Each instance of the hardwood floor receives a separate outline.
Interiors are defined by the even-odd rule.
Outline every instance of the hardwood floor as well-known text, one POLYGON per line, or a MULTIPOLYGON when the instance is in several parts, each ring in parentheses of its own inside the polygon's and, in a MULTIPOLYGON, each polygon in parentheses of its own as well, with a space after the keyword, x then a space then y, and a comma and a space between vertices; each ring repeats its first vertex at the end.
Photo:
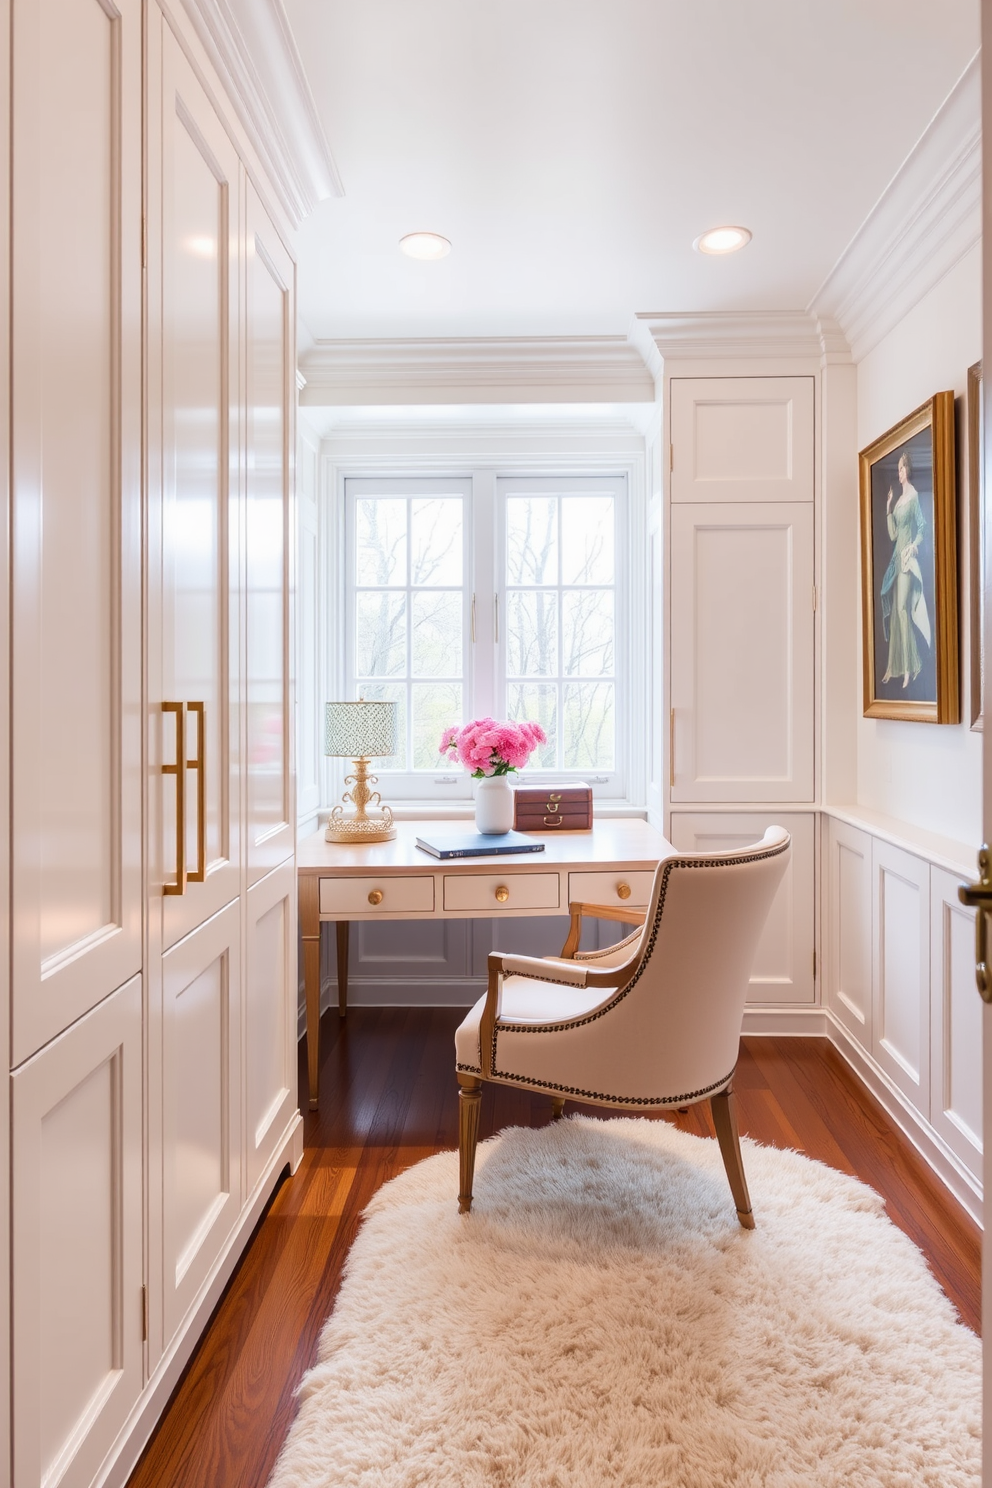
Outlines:
MULTIPOLYGON (((293 1415, 295 1386, 313 1358, 321 1324, 332 1307, 345 1260, 365 1206, 380 1184, 429 1154, 457 1145, 457 1102, 451 1038, 462 1015, 458 1009, 352 1009, 343 1025, 334 1011, 322 1020, 321 1110, 306 1115, 304 1160, 295 1178, 282 1182, 130 1482, 129 1488, 264 1488, 293 1415)), ((917 1244, 965 1322, 978 1332, 980 1315, 980 1233, 826 1041, 817 1039, 746 1039, 736 1080, 742 1129, 765 1144, 795 1148, 867 1182, 885 1197, 888 1214, 917 1244)), ((512 1124, 542 1125, 551 1118, 548 1098, 490 1085, 484 1092, 481 1136, 512 1124)), ((685 1129, 712 1136, 705 1105, 669 1118, 685 1129)), ((565 1110, 584 1109, 603 1117, 603 1110, 570 1103, 565 1110)), ((301 1053, 300 1088, 305 1090, 305 1064, 301 1053)))

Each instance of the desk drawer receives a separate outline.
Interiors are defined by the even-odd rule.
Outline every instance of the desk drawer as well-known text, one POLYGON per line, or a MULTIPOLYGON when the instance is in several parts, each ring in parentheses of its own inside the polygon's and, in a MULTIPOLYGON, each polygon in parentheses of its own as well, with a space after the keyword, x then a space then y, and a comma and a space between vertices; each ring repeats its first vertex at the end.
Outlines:
POLYGON ((393 914, 411 912, 434 913, 434 882, 432 877, 400 877, 384 876, 380 878, 370 877, 321 877, 319 883, 319 909, 321 915, 337 915, 344 917, 361 913, 376 913, 388 918, 393 914))
POLYGON ((559 877, 557 873, 535 873, 477 876, 446 875, 444 879, 443 901, 445 910, 479 911, 487 913, 505 911, 511 914, 522 910, 557 909, 560 903, 559 877), (504 889, 508 891, 505 898, 497 892, 504 889))
POLYGON ((626 904, 643 908, 648 905, 655 873, 648 871, 622 872, 573 872, 568 875, 568 902, 581 902, 616 907, 626 904), (620 889, 624 884, 630 889, 630 894, 621 894, 620 889))

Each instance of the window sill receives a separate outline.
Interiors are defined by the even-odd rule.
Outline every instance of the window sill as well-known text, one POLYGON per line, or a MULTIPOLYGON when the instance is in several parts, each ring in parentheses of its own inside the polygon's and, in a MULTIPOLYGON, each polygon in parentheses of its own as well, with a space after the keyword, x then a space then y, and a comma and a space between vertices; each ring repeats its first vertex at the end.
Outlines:
MULTIPOLYGON (((394 819, 398 821, 427 820, 472 820, 474 816, 473 802, 468 801, 442 806, 432 802, 403 801, 399 803, 389 803, 394 819)), ((594 803, 594 817, 602 819, 647 819, 647 807, 618 801, 594 803)), ((321 807, 316 814, 319 826, 325 826, 330 815, 330 808, 321 807)))

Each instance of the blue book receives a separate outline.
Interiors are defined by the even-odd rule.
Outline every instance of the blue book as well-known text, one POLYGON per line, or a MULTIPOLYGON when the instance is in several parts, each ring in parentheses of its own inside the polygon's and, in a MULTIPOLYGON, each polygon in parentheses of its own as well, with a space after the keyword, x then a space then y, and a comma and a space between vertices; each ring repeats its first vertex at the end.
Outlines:
POLYGON ((532 836, 512 831, 499 835, 468 833, 426 839, 421 837, 416 838, 416 847, 440 859, 444 859, 537 852, 544 851, 545 845, 543 841, 536 841, 532 836))

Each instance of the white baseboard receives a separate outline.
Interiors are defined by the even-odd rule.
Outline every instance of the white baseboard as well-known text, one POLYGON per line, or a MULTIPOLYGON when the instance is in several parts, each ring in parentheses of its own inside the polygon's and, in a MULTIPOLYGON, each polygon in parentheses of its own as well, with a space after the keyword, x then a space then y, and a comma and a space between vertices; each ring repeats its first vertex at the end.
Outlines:
POLYGON ((852 1039, 845 1029, 828 1010, 827 1015, 827 1035, 858 1078, 875 1097, 916 1150, 979 1226, 983 1227, 983 1187, 980 1181, 967 1171, 927 1120, 916 1112, 871 1056, 852 1039))
POLYGON ((153 1432, 182 1373, 200 1340, 207 1323, 233 1272, 284 1167, 288 1164, 292 1173, 297 1170, 303 1155, 303 1120, 297 1110, 288 1123, 280 1145, 259 1181, 250 1200, 209 1276, 205 1281, 183 1324, 159 1361, 111 1450, 93 1481, 91 1488, 123 1488, 153 1432))
POLYGON ((746 1007, 741 1031, 746 1035, 827 1037, 827 1024, 825 1012, 821 1007, 812 1005, 808 1006, 767 1005, 746 1007))

